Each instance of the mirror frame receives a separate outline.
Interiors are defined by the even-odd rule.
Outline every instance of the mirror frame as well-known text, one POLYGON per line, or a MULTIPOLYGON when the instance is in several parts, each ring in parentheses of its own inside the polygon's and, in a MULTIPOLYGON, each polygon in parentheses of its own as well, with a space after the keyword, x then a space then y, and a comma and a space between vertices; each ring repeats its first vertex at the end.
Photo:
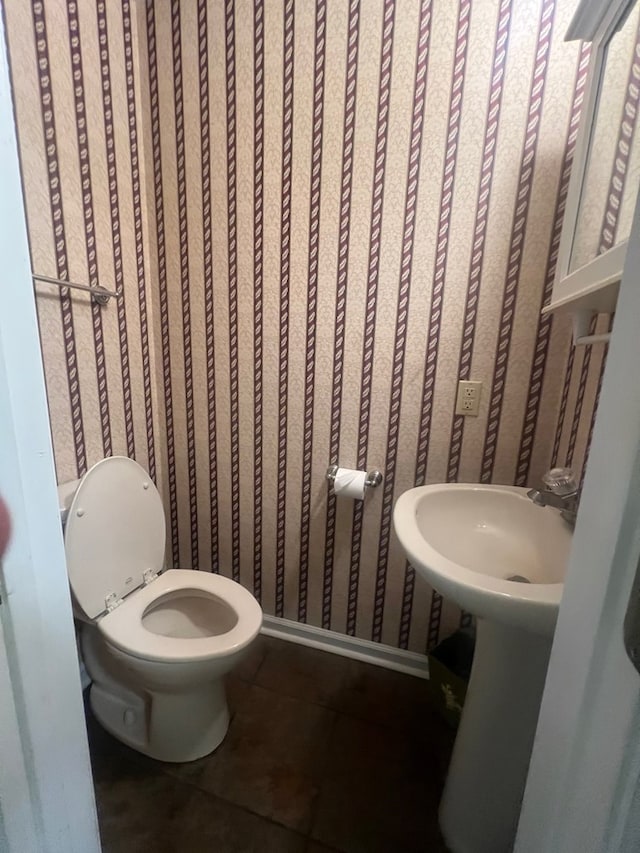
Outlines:
POLYGON ((567 41, 579 39, 593 43, 586 85, 586 93, 573 160, 551 300, 543 312, 557 311, 574 314, 574 338, 585 336, 592 313, 610 313, 614 311, 627 248, 627 240, 623 241, 570 273, 571 254, 577 229, 582 188, 586 177, 591 138, 598 104, 599 84, 606 57, 606 50, 609 41, 628 12, 638 0, 581 0, 565 37, 567 41))

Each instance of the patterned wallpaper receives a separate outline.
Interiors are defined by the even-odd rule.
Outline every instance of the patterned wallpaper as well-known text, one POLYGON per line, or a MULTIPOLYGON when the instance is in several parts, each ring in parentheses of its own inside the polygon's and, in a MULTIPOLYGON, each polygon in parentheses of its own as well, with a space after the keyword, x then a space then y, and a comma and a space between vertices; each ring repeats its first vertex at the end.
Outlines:
POLYGON ((54 285, 36 284, 37 305, 58 482, 74 479, 105 455, 122 454, 134 457, 156 477, 163 464, 163 437, 158 425, 155 400, 157 387, 152 328, 156 299, 147 274, 145 191, 140 148, 140 123, 136 73, 137 60, 130 3, 78 2, 19 2, 4 2, 33 272, 119 291, 120 297, 103 308, 75 290, 62 295, 54 285))
POLYGON ((483 3, 400 0, 167 0, 114 4, 84 0, 5 0, 33 265, 36 271, 117 288, 124 297, 103 310, 38 285, 38 306, 59 480, 70 479, 107 453, 128 453, 150 467, 166 499, 170 563, 226 573, 255 591, 269 613, 421 651, 460 623, 459 611, 414 578, 393 535, 391 515, 396 495, 417 483, 450 480, 533 484, 553 460, 583 465, 598 388, 603 348, 573 350, 566 322, 540 317, 541 304, 550 296, 589 52, 563 40, 574 0, 487 0, 483 3), (360 505, 328 496, 324 472, 333 463, 383 470, 385 484, 360 505), (453 415, 457 377, 484 382, 480 417, 463 419, 453 415))

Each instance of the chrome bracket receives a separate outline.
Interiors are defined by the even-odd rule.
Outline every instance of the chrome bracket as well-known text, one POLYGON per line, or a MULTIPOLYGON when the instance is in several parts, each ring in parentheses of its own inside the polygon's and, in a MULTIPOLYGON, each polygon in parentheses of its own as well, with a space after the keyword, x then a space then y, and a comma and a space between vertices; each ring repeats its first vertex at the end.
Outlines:
POLYGON ((143 582, 145 586, 149 584, 158 577, 158 573, 152 569, 148 569, 143 572, 143 582))
MULTIPOLYGON (((383 474, 378 470, 372 470, 367 473, 365 481, 365 488, 377 488, 383 481, 383 474)), ((333 486, 339 465, 332 465, 327 468, 326 477, 331 489, 333 486)))
POLYGON ((108 613, 117 608, 122 602, 122 599, 117 597, 117 593, 111 593, 106 596, 105 601, 105 607, 108 613))

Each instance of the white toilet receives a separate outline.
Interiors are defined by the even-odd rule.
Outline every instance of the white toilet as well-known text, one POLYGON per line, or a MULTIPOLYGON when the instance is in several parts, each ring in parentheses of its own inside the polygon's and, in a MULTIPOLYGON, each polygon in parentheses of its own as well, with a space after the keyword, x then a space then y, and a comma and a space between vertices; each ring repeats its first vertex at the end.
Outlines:
POLYGON ((127 457, 110 457, 99 462, 79 481, 59 487, 63 519, 66 511, 65 540, 67 567, 76 615, 82 622, 81 646, 86 668, 91 678, 90 703, 97 720, 115 737, 140 752, 162 761, 179 762, 192 761, 209 753, 221 743, 228 729, 229 717, 222 677, 238 662, 261 628, 262 612, 257 600, 236 581, 205 571, 163 569, 165 546, 165 518, 160 496, 146 471, 127 457))

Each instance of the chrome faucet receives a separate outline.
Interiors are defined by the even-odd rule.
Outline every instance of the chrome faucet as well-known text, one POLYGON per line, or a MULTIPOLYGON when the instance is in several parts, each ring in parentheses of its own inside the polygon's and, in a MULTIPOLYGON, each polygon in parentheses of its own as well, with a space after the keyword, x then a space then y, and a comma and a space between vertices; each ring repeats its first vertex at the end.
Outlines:
POLYGON ((549 506, 559 509, 564 520, 573 527, 575 525, 579 501, 579 487, 573 471, 568 468, 554 468, 543 475, 542 479, 546 488, 542 490, 532 489, 527 492, 527 497, 538 506, 549 506))

